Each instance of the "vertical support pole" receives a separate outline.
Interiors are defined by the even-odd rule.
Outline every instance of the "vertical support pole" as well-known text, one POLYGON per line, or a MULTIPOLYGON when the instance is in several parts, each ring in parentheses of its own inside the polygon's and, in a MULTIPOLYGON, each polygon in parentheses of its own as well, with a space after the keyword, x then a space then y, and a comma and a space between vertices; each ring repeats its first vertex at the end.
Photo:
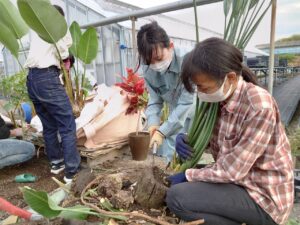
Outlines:
POLYGON ((120 45, 123 44, 126 46, 125 36, 125 32, 123 27, 120 28, 119 37, 120 42, 119 44, 119 48, 120 60, 120 64, 121 74, 126 74, 125 68, 125 64, 126 66, 127 64, 126 60, 125 55, 126 54, 125 49, 121 49, 120 45))
MULTIPOLYGON (((115 53, 114 49, 115 51, 114 46, 115 46, 114 39, 113 29, 113 25, 110 25, 110 29, 111 41, 110 40, 111 45, 112 57, 113 73, 116 74, 115 63, 115 54, 113 53, 115 53)), ((113 81, 116 82, 116 81, 117 80, 113 81)))
POLYGON ((276 18, 276 14, 277 0, 272 0, 272 5, 271 24, 271 29, 270 42, 270 46, 269 65, 269 77, 268 88, 269 92, 272 96, 273 93, 273 89, 274 69, 274 57, 275 39, 275 30, 276 18))
POLYGON ((7 60, 7 55, 4 48, 0 51, 2 51, 3 61, 4 65, 3 63, 4 67, 4 77, 6 77, 10 74, 8 74, 9 70, 7 60))
POLYGON ((193 0, 194 6, 194 11, 195 21, 196 35, 196 42, 199 43, 199 32, 198 27, 199 29, 198 25, 198 21, 197 10, 196 0, 193 0))
POLYGON ((130 17, 132 24, 132 43, 133 57, 132 66, 134 69, 136 65, 137 49, 136 34, 136 28, 135 24, 136 26, 135 21, 136 23, 137 19, 136 17, 130 17))
POLYGON ((104 47, 104 43, 106 45, 105 39, 104 35, 105 37, 105 32, 104 27, 100 27, 100 32, 101 44, 102 52, 101 50, 103 62, 103 84, 104 82, 107 86, 108 84, 106 80, 106 75, 108 76, 106 68, 106 56, 105 58, 106 47, 104 47))

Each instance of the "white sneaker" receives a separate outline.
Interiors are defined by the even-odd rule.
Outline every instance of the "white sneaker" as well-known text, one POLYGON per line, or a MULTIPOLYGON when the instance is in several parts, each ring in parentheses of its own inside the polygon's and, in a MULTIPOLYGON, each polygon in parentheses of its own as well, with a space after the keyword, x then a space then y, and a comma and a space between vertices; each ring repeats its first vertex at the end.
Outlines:
POLYGON ((56 163, 51 163, 51 168, 50 172, 53 174, 57 174, 56 175, 62 172, 65 168, 64 162, 62 162, 55 164, 56 163))
POLYGON ((66 184, 68 184, 72 183, 73 179, 74 178, 67 178, 65 175, 63 179, 66 184))

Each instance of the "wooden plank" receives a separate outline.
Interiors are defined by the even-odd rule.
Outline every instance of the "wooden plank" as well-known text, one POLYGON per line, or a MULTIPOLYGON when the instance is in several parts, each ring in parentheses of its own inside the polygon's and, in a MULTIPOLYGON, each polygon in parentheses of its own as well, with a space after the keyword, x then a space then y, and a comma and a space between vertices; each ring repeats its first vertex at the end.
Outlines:
POLYGON ((106 154, 101 155, 93 159, 89 158, 87 158, 87 163, 90 168, 92 168, 102 164, 103 163, 109 161, 111 161, 118 157, 122 157, 125 153, 129 153, 130 151, 129 146, 127 145, 121 148, 122 149, 117 149, 113 150, 106 154))

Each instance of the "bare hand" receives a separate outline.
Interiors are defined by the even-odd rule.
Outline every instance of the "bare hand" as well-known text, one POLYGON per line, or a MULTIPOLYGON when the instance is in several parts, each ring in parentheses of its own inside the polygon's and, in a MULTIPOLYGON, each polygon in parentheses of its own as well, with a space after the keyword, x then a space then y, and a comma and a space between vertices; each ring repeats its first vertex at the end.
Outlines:
POLYGON ((15 137, 22 137, 23 136, 23 132, 22 128, 17 128, 10 131, 10 136, 15 137))

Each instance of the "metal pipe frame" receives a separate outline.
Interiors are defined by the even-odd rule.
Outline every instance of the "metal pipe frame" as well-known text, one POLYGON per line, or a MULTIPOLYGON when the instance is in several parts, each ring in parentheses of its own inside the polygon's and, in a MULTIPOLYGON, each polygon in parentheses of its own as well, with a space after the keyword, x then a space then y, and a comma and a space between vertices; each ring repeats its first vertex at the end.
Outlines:
MULTIPOLYGON (((107 25, 124 21, 131 20, 131 18, 140 18, 152 15, 156 15, 159 14, 178 10, 183 9, 194 7, 194 1, 192 0, 182 0, 180 1, 166 4, 158 6, 145 9, 138 10, 120 15, 115 16, 110 18, 106 18, 101 20, 97 22, 86 24, 80 27, 84 29, 90 27, 97 27, 107 25)), ((224 0, 196 0, 196 4, 197 6, 209 4, 218 2, 222 2, 224 0)))

